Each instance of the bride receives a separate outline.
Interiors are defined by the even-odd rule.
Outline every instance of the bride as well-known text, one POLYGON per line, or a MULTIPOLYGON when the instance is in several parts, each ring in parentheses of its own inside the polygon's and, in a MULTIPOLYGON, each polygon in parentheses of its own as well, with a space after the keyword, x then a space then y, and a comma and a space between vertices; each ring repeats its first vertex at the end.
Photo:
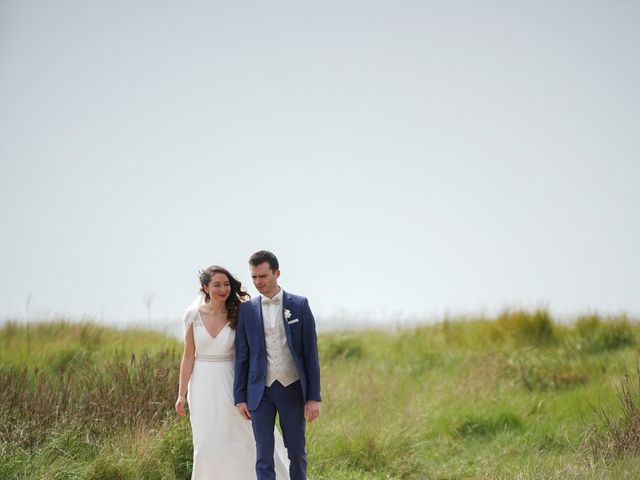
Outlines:
MULTIPOLYGON (((222 267, 212 266, 200 273, 201 294, 187 309, 184 316, 184 351, 181 362, 178 398, 175 405, 176 413, 181 416, 185 416, 185 402, 188 401, 194 451, 192 480, 254 480, 256 476, 255 468, 256 448, 251 424, 240 415, 234 405, 233 394, 234 368, 234 343, 237 315, 240 304, 250 296, 242 290, 241 283, 222 267)), ((276 429, 276 447, 274 456, 277 478, 289 480, 288 468, 289 464, 281 435, 276 429)))

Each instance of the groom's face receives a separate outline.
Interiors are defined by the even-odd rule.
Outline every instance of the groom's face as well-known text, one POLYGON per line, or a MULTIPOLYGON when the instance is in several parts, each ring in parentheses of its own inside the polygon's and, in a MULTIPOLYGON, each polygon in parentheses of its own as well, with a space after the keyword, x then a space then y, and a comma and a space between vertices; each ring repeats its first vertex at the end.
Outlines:
POLYGON ((250 265, 251 276, 255 287, 260 293, 269 297, 272 297, 278 293, 278 286, 277 281, 281 271, 272 271, 268 262, 264 262, 256 266, 250 265))

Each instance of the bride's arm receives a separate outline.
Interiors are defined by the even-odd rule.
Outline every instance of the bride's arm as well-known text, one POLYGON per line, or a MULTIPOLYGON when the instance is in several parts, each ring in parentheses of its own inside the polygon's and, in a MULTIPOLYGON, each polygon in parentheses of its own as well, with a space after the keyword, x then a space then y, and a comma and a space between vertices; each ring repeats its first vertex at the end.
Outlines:
POLYGON ((186 396, 187 386, 191 376, 195 360, 195 344, 193 336, 193 324, 190 324, 187 328, 184 341, 184 349, 180 367, 179 390, 175 408, 179 416, 184 416, 185 412, 184 408, 186 400, 186 396))

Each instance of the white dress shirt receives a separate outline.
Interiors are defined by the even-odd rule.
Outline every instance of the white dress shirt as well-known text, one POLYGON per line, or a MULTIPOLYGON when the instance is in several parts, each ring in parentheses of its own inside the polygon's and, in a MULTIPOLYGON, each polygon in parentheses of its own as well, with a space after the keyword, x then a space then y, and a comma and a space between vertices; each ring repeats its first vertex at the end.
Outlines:
POLYGON ((279 299, 280 303, 276 305, 264 305, 264 301, 270 300, 270 298, 262 294, 262 309, 263 319, 266 325, 267 325, 271 328, 275 327, 277 321, 283 319, 283 307, 282 303, 283 297, 283 289, 279 287, 279 291, 272 299, 279 299))

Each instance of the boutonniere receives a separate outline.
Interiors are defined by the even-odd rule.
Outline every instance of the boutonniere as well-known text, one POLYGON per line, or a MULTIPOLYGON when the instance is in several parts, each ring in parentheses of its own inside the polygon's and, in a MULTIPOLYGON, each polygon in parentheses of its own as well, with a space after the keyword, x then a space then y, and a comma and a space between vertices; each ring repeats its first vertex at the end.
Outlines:
POLYGON ((288 320, 291 317, 291 313, 289 309, 284 309, 284 318, 288 320))

